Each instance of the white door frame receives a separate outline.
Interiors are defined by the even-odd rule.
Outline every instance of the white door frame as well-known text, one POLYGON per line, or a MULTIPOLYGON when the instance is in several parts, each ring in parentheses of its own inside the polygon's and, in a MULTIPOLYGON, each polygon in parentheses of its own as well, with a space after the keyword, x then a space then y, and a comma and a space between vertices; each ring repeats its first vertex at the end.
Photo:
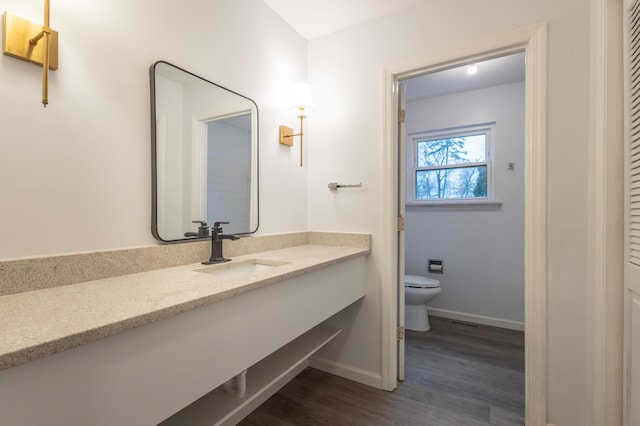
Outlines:
MULTIPOLYGON (((208 122, 193 116, 192 121, 191 162, 191 180, 190 184, 191 188, 191 204, 190 215, 187 219, 190 221, 199 220, 207 221, 207 193, 208 145, 208 122)), ((189 230, 192 225, 188 222, 189 230)))
MULTIPOLYGON (((637 257, 637 245, 633 238, 637 236, 637 231, 632 231, 637 220, 631 218, 637 214, 635 203, 638 199, 637 189, 632 189, 635 187, 637 168, 634 153, 638 140, 635 135, 636 129, 637 111, 635 79, 638 73, 634 71, 638 63, 638 49, 635 42, 638 32, 637 17, 636 15, 640 0, 625 0, 623 18, 623 39, 624 53, 623 68, 624 94, 623 98, 624 112, 624 211, 623 233, 624 237, 623 276, 623 324, 624 328, 623 349, 623 425, 634 426, 640 422, 640 408, 638 404, 640 393, 640 268, 637 257)), ((602 122, 603 132, 606 136, 606 125, 610 124, 606 122, 602 122)), ((605 352, 600 360, 607 360, 605 352)), ((603 9, 608 5, 600 4, 603 9)))
POLYGON ((546 212, 547 90, 547 24, 540 24, 481 40, 462 47, 437 54, 431 54, 386 66, 383 72, 383 127, 383 215, 382 318, 382 385, 385 390, 393 390, 397 385, 397 354, 396 331, 398 303, 397 254, 397 204, 399 195, 397 189, 398 169, 397 130, 397 94, 394 90, 399 79, 427 71, 436 71, 474 60, 504 55, 524 50, 526 55, 525 118, 525 376, 526 424, 531 426, 546 425, 547 365, 546 359, 547 287, 546 212))
MULTIPOLYGON (((404 261, 405 257, 405 235, 404 223, 406 215, 404 198, 406 180, 404 176, 404 171, 406 168, 406 155, 404 155, 406 147, 406 121, 405 123, 404 113, 402 119, 398 116, 397 152, 398 182, 397 190, 398 194, 396 198, 397 202, 397 215, 402 221, 398 223, 397 236, 397 277, 398 283, 402 283, 404 279, 405 273, 404 261)), ((401 329, 400 338, 397 342, 398 370, 398 375, 397 379, 401 381, 405 379, 405 300, 404 285, 398 285, 396 293, 398 298, 397 307, 397 326, 401 329)), ((396 88, 398 95, 398 108, 402 111, 406 111, 406 86, 398 81, 396 88)))
POLYGON ((588 308, 591 316, 590 367, 592 372, 589 378, 591 411, 590 416, 592 426, 619 425, 623 423, 622 400, 623 386, 621 358, 622 354, 623 243, 622 239, 623 207, 623 193, 620 183, 623 179, 622 165, 623 155, 623 128, 619 109, 622 104, 622 82, 620 78, 622 64, 621 51, 622 4, 614 0, 592 0, 591 115, 589 149, 589 195, 588 220, 589 235, 588 246, 588 308))

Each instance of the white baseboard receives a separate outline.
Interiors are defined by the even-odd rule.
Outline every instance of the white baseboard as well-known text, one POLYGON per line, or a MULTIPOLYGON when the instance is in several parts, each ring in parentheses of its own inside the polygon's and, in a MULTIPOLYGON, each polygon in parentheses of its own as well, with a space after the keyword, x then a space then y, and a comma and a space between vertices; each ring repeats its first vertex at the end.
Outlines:
POLYGON ((382 382, 382 376, 378 373, 372 371, 360 369, 355 367, 335 362, 325 358, 315 357, 311 357, 309 360, 309 366, 328 373, 370 386, 379 389, 383 389, 382 382))
POLYGON ((524 331, 525 327, 525 323, 516 321, 465 313, 435 308, 428 307, 428 312, 430 316, 439 317, 486 325, 521 331, 524 331))

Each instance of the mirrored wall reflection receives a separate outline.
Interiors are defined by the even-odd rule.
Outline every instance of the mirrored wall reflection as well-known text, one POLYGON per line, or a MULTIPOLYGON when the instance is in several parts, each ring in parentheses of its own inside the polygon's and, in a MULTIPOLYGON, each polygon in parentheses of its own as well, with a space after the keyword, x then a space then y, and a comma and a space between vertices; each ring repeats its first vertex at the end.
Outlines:
POLYGON ((222 218, 229 218, 229 224, 224 226, 226 233, 237 233, 251 228, 250 216, 251 206, 251 183, 249 178, 251 174, 251 112, 236 115, 208 122, 207 191, 206 221, 210 225, 222 218))
POLYGON ((163 61, 158 61, 151 68, 153 200, 152 230, 154 237, 163 241, 172 241, 204 238, 199 222, 206 222, 209 227, 218 221, 230 223, 223 228, 225 233, 254 233, 258 226, 258 112, 256 104, 250 99, 226 89, 163 61))

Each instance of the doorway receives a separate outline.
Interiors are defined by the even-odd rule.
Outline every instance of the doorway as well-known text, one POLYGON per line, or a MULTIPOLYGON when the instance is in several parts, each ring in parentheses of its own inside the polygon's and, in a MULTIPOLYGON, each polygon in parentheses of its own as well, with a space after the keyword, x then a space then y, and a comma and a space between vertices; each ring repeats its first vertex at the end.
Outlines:
MULTIPOLYGON (((399 264, 399 291, 403 291, 402 266, 411 282, 419 282, 423 276, 439 282, 437 289, 412 289, 406 307, 404 388, 423 389, 426 395, 435 394, 443 401, 467 401, 474 406, 490 407, 490 411, 512 419, 516 423, 524 423, 524 138, 525 55, 522 51, 399 80, 404 89, 406 102, 400 101, 399 109, 405 111, 404 144, 400 142, 398 171, 399 191, 399 203, 405 206, 404 265, 399 264), (418 304, 421 292, 437 295, 427 305, 418 304), (430 318, 423 317, 428 310, 430 318)), ((470 420, 486 420, 480 410, 464 413, 470 420)), ((404 378, 399 365, 399 379, 404 378)))
POLYGON ((525 266, 525 333, 526 346, 525 379, 525 420, 527 424, 543 424, 546 420, 546 313, 546 187, 546 97, 546 25, 533 28, 527 28, 485 40, 481 40, 468 46, 438 54, 410 60, 387 67, 384 74, 384 116, 385 132, 383 186, 385 201, 384 215, 386 263, 383 270, 383 281, 390 284, 383 286, 383 386, 390 391, 397 386, 398 366, 403 363, 404 343, 400 329, 404 324, 404 298, 399 286, 399 267, 404 261, 404 256, 400 256, 398 245, 403 229, 400 225, 404 218, 399 197, 398 183, 399 137, 398 86, 400 80, 428 72, 433 72, 524 50, 526 58, 525 113, 525 266))

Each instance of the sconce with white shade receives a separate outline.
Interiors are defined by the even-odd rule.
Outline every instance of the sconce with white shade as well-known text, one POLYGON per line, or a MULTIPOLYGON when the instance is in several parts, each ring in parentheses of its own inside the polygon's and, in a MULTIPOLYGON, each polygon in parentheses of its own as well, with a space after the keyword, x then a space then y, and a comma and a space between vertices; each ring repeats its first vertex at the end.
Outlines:
POLYGON ((4 12, 3 17, 3 54, 27 61, 42 66, 42 103, 45 108, 48 103, 48 83, 49 69, 54 70, 58 69, 58 33, 50 28, 49 24, 50 6, 49 0, 44 0, 44 22, 42 26, 15 15, 4 12))
POLYGON ((300 119, 300 132, 295 134, 293 128, 281 125, 279 129, 279 142, 284 145, 293 146, 293 138, 296 136, 300 136, 300 167, 302 167, 303 161, 303 120, 313 112, 311 91, 309 85, 305 83, 297 83, 293 88, 293 105, 290 110, 293 113, 300 119))

